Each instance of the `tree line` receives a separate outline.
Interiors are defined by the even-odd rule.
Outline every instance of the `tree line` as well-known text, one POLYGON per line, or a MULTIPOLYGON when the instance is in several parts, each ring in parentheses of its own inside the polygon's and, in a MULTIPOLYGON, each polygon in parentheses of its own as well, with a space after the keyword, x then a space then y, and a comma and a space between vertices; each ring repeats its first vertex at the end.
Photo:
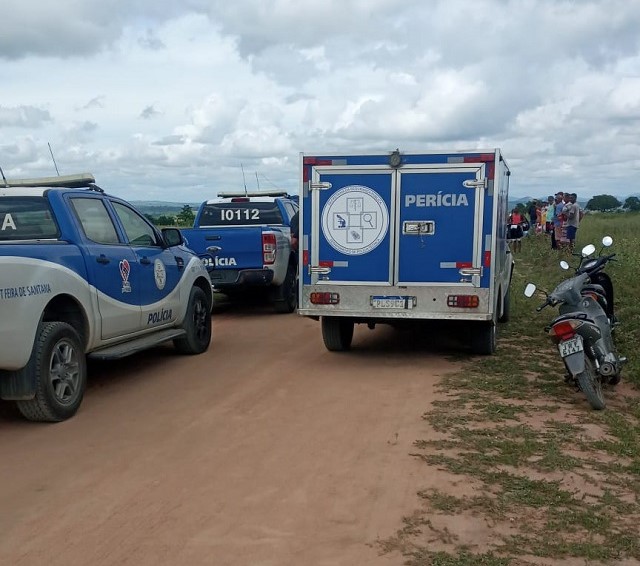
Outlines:
MULTIPOLYGON (((627 197, 623 203, 612 195, 603 194, 592 197, 587 203, 584 208, 584 210, 606 212, 616 210, 640 211, 640 198, 635 196, 627 197)), ((526 213, 534 201, 530 201, 527 203, 520 203, 515 208, 522 213, 526 213)), ((538 199, 537 203, 547 203, 546 199, 538 199)))
POLYGON ((165 227, 172 227, 176 226, 181 227, 192 227, 195 219, 195 214, 190 205, 184 205, 180 211, 176 215, 166 214, 157 215, 147 214, 143 215, 156 226, 165 227))

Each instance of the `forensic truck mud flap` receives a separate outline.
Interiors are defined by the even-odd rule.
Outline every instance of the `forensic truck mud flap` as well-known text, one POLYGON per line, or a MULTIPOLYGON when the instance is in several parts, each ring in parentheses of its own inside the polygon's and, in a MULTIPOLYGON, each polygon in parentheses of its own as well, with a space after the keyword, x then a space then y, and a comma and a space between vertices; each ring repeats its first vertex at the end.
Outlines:
MULTIPOLYGON (((507 212, 508 170, 496 149, 493 153, 399 154, 394 162, 388 154, 373 156, 302 156, 302 180, 300 314, 312 317, 350 317, 352 322, 390 322, 394 319, 466 320, 474 323, 473 350, 479 353, 492 353, 495 349, 495 325, 508 288, 512 263, 504 236, 507 212)), ((332 350, 339 350, 336 340, 330 340, 332 350)), ((323 327, 323 336, 332 323, 327 322, 323 327)))

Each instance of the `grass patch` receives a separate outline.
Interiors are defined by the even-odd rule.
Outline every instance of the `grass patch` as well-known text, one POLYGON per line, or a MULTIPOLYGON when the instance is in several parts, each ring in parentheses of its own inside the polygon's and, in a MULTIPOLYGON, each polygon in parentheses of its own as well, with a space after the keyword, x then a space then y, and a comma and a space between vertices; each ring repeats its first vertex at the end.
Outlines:
MULTIPOLYGON (((516 265, 511 292, 512 321, 500 327, 498 351, 493 357, 465 358, 462 372, 444 377, 438 385, 444 397, 422 415, 440 437, 416 439, 412 456, 425 463, 425 475, 439 474, 466 488, 464 496, 453 487, 446 490, 426 489, 417 493, 423 506, 392 538, 378 543, 381 552, 401 551, 407 565, 487 565, 526 564, 528 556, 561 561, 570 558, 614 564, 625 559, 640 559, 640 395, 623 396, 610 387, 606 392, 610 406, 603 412, 592 411, 584 397, 564 381, 564 366, 542 329, 556 313, 551 308, 536 314, 537 301, 523 297, 525 283, 532 280, 540 288, 550 290, 566 275, 557 266, 561 258, 575 265, 575 258, 551 250, 545 236, 532 236, 524 240, 522 252, 516 255, 516 265), (469 544, 464 531, 455 532, 455 517, 477 520, 479 526, 497 525, 483 544, 469 544), (434 527, 446 518, 453 521, 447 529, 434 527)), ((616 292, 615 308, 622 325, 615 330, 618 350, 631 359, 623 372, 623 384, 632 394, 640 384, 640 362, 633 357, 640 341, 640 301, 635 300, 640 259, 640 215, 588 215, 580 227, 576 249, 592 242, 598 244, 605 234, 612 235, 618 262, 608 267, 616 292)))

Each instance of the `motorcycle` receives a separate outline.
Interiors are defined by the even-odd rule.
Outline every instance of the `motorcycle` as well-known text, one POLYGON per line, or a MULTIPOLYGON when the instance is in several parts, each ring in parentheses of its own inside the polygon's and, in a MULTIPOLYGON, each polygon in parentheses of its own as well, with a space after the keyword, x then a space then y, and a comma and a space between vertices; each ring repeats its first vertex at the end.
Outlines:
MULTIPOLYGON (((620 374, 626 358, 619 356, 614 345, 612 331, 616 323, 613 308, 613 287, 610 277, 603 270, 610 261, 614 261, 615 254, 601 255, 604 248, 612 245, 613 240, 607 236, 602 241, 603 247, 598 258, 589 257, 597 250, 592 243, 582 249, 580 262, 572 277, 563 281, 550 293, 545 293, 546 301, 535 309, 539 312, 547 306, 558 307, 559 314, 545 329, 556 346, 568 372, 568 378, 573 381, 585 395, 592 408, 599 410, 606 408, 602 388, 603 383, 615 384, 620 381, 620 374)), ((525 289, 525 296, 532 297, 538 288, 530 282, 525 289)), ((561 267, 567 271, 570 267, 566 261, 561 261, 561 267)))

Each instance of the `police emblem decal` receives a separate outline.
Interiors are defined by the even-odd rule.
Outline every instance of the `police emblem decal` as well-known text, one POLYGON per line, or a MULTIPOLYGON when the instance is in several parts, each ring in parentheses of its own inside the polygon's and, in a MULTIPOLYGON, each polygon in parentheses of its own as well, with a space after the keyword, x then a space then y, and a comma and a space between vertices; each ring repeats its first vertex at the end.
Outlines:
POLYGON ((130 269, 130 265, 127 259, 124 259, 119 262, 119 268, 122 280, 122 288, 121 293, 131 293, 131 286, 129 280, 130 269))
POLYGON ((154 276, 156 285, 159 290, 164 289, 166 282, 166 272, 165 267, 161 260, 157 259, 154 262, 154 276))

